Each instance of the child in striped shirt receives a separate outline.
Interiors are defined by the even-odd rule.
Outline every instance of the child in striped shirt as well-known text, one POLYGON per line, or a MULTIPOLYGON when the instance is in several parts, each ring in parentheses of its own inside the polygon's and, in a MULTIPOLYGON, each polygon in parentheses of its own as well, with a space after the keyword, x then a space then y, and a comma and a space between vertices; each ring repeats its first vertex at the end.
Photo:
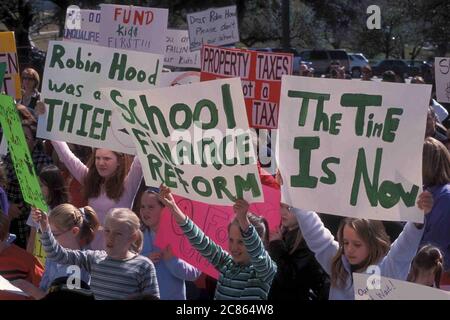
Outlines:
POLYGON ((106 251, 100 250, 67 250, 57 243, 48 225, 48 217, 39 210, 33 211, 33 220, 40 224, 42 232, 41 241, 48 258, 62 264, 75 264, 91 273, 91 289, 96 299, 105 300, 126 299, 130 296, 141 294, 150 294, 159 298, 159 290, 154 265, 149 259, 139 254, 142 248, 143 235, 140 229, 140 221, 136 214, 127 208, 118 208, 110 210, 105 218, 104 224, 105 242, 106 251))
POLYGON ((260 217, 248 213, 248 203, 244 200, 237 200, 233 207, 236 214, 235 218, 228 227, 229 243, 229 253, 216 244, 209 238, 178 207, 168 187, 162 185, 160 189, 160 199, 170 211, 193 247, 199 251, 220 273, 215 294, 215 299, 222 300, 233 300, 237 299, 254 300, 266 300, 270 289, 271 283, 276 273, 277 267, 265 249, 261 239, 268 232, 260 217))

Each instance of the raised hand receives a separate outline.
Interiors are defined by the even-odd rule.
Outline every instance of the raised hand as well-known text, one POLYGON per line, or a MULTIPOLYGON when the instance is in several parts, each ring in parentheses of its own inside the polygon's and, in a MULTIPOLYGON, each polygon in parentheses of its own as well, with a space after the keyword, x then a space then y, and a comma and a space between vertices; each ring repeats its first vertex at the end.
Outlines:
POLYGON ((150 254, 149 254, 148 258, 155 264, 159 262, 162 256, 162 253, 160 252, 154 252, 150 254))
POLYGON ((31 212, 32 216, 32 220, 36 223, 40 225, 41 230, 44 232, 48 230, 48 218, 46 214, 39 209, 35 208, 32 208, 31 212))
POLYGON ((433 199, 432 194, 428 191, 423 191, 419 196, 417 200, 417 205, 419 209, 423 210, 425 214, 428 214, 431 210, 433 206, 433 199))
POLYGON ((177 205, 175 199, 174 199, 172 194, 170 188, 169 188, 163 184, 161 184, 160 188, 159 197, 160 201, 164 202, 163 203, 169 210, 174 217, 177 222, 178 223, 182 223, 186 220, 186 216, 177 205))
POLYGON ((249 228, 250 223, 247 216, 249 206, 248 202, 242 199, 238 199, 233 206, 233 209, 236 215, 236 219, 238 220, 241 230, 245 231, 249 228))
POLYGON ((45 104, 41 101, 37 102, 35 107, 35 111, 37 115, 42 115, 46 112, 46 108, 45 104))

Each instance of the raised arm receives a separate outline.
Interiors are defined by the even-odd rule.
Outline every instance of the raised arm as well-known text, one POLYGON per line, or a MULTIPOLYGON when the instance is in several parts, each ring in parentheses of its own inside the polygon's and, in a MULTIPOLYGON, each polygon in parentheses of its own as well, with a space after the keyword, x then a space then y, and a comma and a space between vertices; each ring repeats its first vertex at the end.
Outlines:
POLYGON ((295 208, 291 208, 296 216, 298 222, 303 236, 310 250, 314 252, 316 259, 327 273, 331 276, 331 270, 332 260, 337 253, 339 248, 338 242, 334 240, 334 238, 330 231, 326 228, 317 213, 295 208))
POLYGON ((273 279, 278 268, 264 247, 264 245, 256 230, 250 222, 248 218, 248 211, 249 205, 245 200, 237 199, 233 208, 240 227, 243 240, 249 254, 251 263, 255 269, 257 277, 261 279, 264 282, 270 283, 273 279))
POLYGON ((79 183, 83 184, 83 178, 88 174, 88 169, 84 163, 76 157, 70 149, 66 142, 56 141, 51 141, 54 148, 57 153, 59 158, 65 165, 71 174, 79 183))
POLYGON ((86 251, 65 249, 55 239, 49 227, 47 216, 38 209, 32 209, 33 220, 39 224, 42 231, 41 239, 42 245, 47 254, 47 258, 58 263, 68 265, 77 265, 83 268, 89 272, 91 271, 91 265, 98 259, 103 258, 107 254, 103 251, 94 251, 90 250, 86 251))
POLYGON ((169 188, 161 184, 159 197, 174 217, 181 229, 187 237, 193 247, 205 258, 218 269, 233 261, 230 255, 207 236, 204 233, 191 219, 185 215, 177 205, 173 197, 169 188))

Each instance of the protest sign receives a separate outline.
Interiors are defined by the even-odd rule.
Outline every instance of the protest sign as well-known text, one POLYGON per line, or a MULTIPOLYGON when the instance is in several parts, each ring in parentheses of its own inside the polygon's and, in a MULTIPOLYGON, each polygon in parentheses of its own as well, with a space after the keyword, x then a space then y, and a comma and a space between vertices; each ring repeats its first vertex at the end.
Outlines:
POLYGON ((353 277, 355 300, 450 300, 450 292, 418 284, 385 277, 375 274, 369 274, 353 273, 353 277))
POLYGON ((165 44, 168 20, 168 9, 121 5, 101 4, 100 41, 100 45, 115 48, 161 54, 165 54, 165 44))
POLYGON ((203 46, 202 50, 201 71, 201 81, 231 77, 241 77, 242 83, 242 88, 245 99, 246 109, 250 127, 259 128, 274 129, 278 127, 278 121, 279 103, 282 75, 288 75, 292 74, 293 59, 293 54, 282 53, 264 52, 236 49, 230 49, 211 46, 203 46))
POLYGON ((168 29, 166 35, 165 52, 164 65, 168 66, 186 68, 200 68, 200 51, 191 52, 189 48, 189 36, 187 30, 180 30, 168 29))
POLYGON ((6 65, 6 70, 2 81, 2 85, 0 85, 0 92, 13 97, 17 100, 21 98, 21 88, 20 73, 17 54, 16 46, 15 41, 14 32, 0 32, 0 64, 5 63, 6 65))
POLYGON ((158 85, 162 65, 163 57, 159 55, 108 48, 100 46, 62 41, 52 41, 49 45, 42 88, 42 95, 47 106, 47 112, 39 118, 37 137, 63 141, 100 148, 106 148, 114 151, 135 154, 135 147, 128 133, 121 124, 119 118, 120 113, 114 113, 111 105, 101 95, 99 90, 101 86, 116 86, 122 88, 147 89, 158 85))
POLYGON ((65 40, 82 43, 86 43, 97 44, 99 41, 99 34, 100 26, 101 14, 100 10, 92 10, 82 9, 74 10, 68 7, 66 14, 66 20, 63 39, 65 40))
MULTIPOLYGON (((226 250, 228 250, 228 224, 234 219, 235 215, 232 206, 224 206, 210 205, 185 198, 174 196, 176 202, 180 209, 194 221, 203 231, 212 240, 226 250)), ((159 248, 164 248, 170 244, 174 255, 186 261, 211 276, 217 278, 218 273, 214 267, 205 259, 190 245, 189 241, 172 217, 168 209, 164 209, 162 215, 156 238, 155 243, 159 248)), ((280 190, 275 189, 263 185, 263 189, 265 202, 261 203, 254 203, 250 205, 249 211, 257 215, 265 217, 268 221, 270 230, 274 230, 280 225, 280 190)))
POLYGON ((282 201, 295 207, 344 216, 382 220, 423 222, 423 213, 414 205, 422 187, 422 153, 427 111, 431 86, 355 81, 284 76, 282 81, 280 119, 277 159, 284 183, 282 187, 282 201))
POLYGON ((100 90, 122 114, 121 121, 133 138, 142 167, 146 184, 150 186, 158 186, 163 182, 172 189, 175 194, 195 200, 220 205, 231 204, 239 197, 251 202, 264 201, 252 142, 245 117, 235 117, 236 109, 244 103, 240 81, 238 78, 234 78, 162 88, 145 91, 130 91, 114 88, 104 88, 100 90))
POLYGON ((167 87, 187 84, 200 82, 200 72, 192 71, 188 71, 184 72, 165 72, 161 73, 160 80, 160 87, 167 87))
POLYGON ((437 102, 450 103, 450 57, 435 57, 435 72, 436 90, 437 102))
POLYGON ((4 95, 0 95, 0 108, 2 111, 0 114, 0 121, 3 131, 3 133, 6 137, 11 157, 24 200, 29 204, 46 212, 48 211, 47 206, 44 200, 38 180, 35 171, 34 166, 22 127, 22 126, 14 101, 10 96, 4 95))
POLYGON ((187 20, 189 33, 190 49, 192 51, 200 50, 203 44, 220 45, 233 44, 239 41, 239 34, 236 10, 236 6, 227 6, 229 7, 216 8, 212 8, 199 12, 187 14, 187 20))

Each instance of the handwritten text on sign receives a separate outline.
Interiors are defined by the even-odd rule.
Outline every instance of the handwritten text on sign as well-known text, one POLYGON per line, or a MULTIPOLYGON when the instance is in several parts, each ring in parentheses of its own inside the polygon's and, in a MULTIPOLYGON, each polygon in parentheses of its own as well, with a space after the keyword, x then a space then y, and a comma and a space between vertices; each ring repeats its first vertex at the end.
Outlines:
POLYGON ((128 133, 120 123, 118 115, 114 113, 110 104, 101 94, 99 90, 101 86, 114 86, 125 88, 141 89, 155 87, 158 83, 162 65, 163 56, 133 51, 128 51, 66 41, 53 41, 49 45, 42 88, 42 95, 47 106, 47 113, 39 118, 38 131, 38 137, 68 142, 133 154, 135 153, 134 145, 128 133))
POLYGON ((213 8, 199 12, 187 14, 187 19, 189 32, 190 46, 191 51, 201 50, 202 44, 209 44, 217 46, 239 42, 239 35, 236 11, 236 6, 228 6, 230 7, 217 8, 213 8))
POLYGON ((164 9, 144 7, 106 4, 101 4, 100 41, 100 45, 110 47, 128 50, 139 51, 160 54, 164 54, 164 48, 168 19, 168 9, 164 9))
POLYGON ((355 217, 362 217, 381 220, 393 220, 423 222, 423 214, 414 206, 422 185, 422 152, 426 118, 426 112, 431 86, 422 86, 388 83, 354 82, 350 87, 347 80, 320 79, 286 76, 282 80, 280 122, 278 148, 278 161, 284 183, 282 187, 282 201, 297 207, 334 214, 355 217))
POLYGON ((450 58, 446 57, 435 57, 435 71, 436 85, 436 89, 437 101, 445 103, 450 103, 450 58))
POLYGON ((47 212, 47 206, 42 195, 41 189, 36 175, 31 155, 25 137, 22 127, 21 121, 17 112, 15 104, 11 96, 4 95, 0 95, 0 110, 3 110, 0 114, 0 123, 7 140, 10 153, 16 174, 24 200, 31 205, 44 211, 47 212))
POLYGON ((201 74, 201 81, 230 77, 241 77, 242 81, 242 88, 246 104, 246 109, 250 127, 259 128, 274 129, 278 128, 278 121, 279 101, 282 75, 292 75, 293 58, 293 54, 261 52, 237 49, 230 49, 204 45, 202 49, 201 74))
POLYGON ((251 202, 258 202, 263 200, 255 156, 248 126, 244 117, 235 117, 237 107, 244 103, 240 82, 239 78, 232 78, 143 91, 129 91, 112 88, 103 88, 102 92, 122 114, 121 121, 133 138, 139 158, 142 164, 144 175, 147 185, 158 186, 163 182, 172 189, 175 194, 195 200, 220 205, 231 204, 239 197, 251 202))

